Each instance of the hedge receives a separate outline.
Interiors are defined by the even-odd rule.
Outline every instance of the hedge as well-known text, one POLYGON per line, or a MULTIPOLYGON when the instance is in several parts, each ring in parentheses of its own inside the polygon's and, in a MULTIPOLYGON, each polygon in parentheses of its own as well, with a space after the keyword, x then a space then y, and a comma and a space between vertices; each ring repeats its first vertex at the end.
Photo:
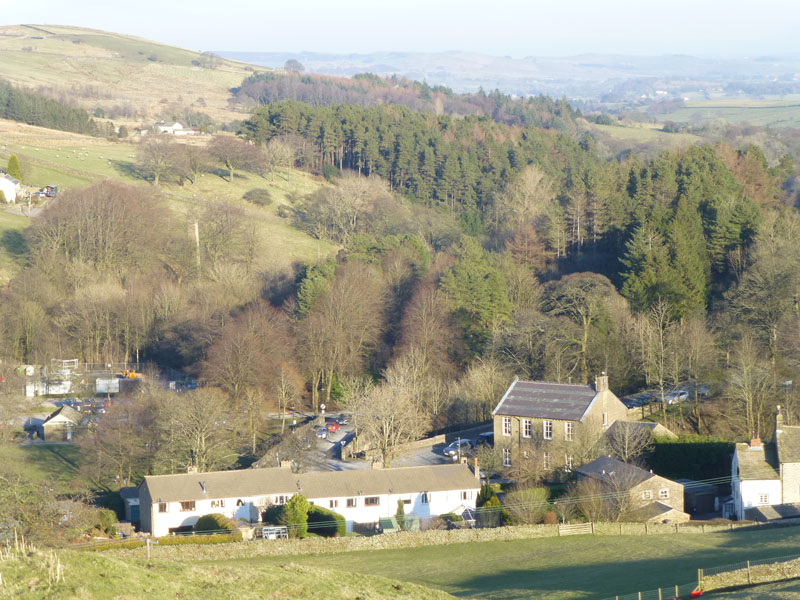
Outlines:
POLYGON ((217 532, 225 530, 230 531, 236 530, 238 526, 236 522, 220 513, 212 513, 200 517, 194 527, 194 531, 199 532, 217 532))
POLYGON ((308 513, 309 531, 325 537, 334 537, 345 536, 347 531, 346 519, 340 514, 320 506, 312 505, 308 513))
POLYGON ((203 545, 229 543, 242 541, 242 535, 240 530, 232 533, 226 534, 194 535, 183 535, 165 536, 158 539, 158 544, 167 546, 172 545, 179 545, 190 544, 203 545))

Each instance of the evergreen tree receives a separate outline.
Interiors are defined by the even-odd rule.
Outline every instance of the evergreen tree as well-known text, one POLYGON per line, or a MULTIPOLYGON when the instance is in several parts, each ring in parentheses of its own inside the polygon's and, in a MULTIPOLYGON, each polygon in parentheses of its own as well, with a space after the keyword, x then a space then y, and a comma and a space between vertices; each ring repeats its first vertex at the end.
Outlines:
POLYGON ((406 530, 405 519, 404 501, 402 499, 398 499, 397 504, 396 520, 398 524, 399 529, 404 531, 406 530))
POLYGON ((303 538, 306 537, 308 530, 308 513, 310 505, 306 497, 301 494, 296 494, 289 499, 290 500, 286 503, 281 520, 283 525, 287 526, 291 537, 303 538))
POLYGON ((22 172, 20 160, 16 154, 12 154, 8 160, 7 167, 7 171, 10 176, 22 182, 22 172))

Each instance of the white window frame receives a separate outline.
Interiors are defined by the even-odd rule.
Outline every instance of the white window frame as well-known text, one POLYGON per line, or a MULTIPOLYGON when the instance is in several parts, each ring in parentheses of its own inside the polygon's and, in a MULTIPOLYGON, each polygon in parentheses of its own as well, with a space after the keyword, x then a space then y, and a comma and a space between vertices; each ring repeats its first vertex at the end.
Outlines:
POLYGON ((196 511, 196 502, 193 500, 189 501, 180 501, 180 512, 192 512, 196 511))
POLYGON ((522 437, 527 438, 532 438, 532 430, 533 428, 531 419, 523 419, 523 426, 522 437))
POLYGON ((512 422, 511 417, 502 417, 502 436, 511 436, 512 432, 512 422))
POLYGON ((553 420, 543 420, 543 439, 548 440, 553 440, 553 420))
POLYGON ((472 492, 471 490, 467 490, 465 491, 461 491, 461 500, 463 501, 467 501, 472 499, 472 492))
POLYGON ((504 467, 508 467, 512 466, 511 451, 509 448, 503 448, 502 453, 502 462, 504 467))
POLYGON ((574 462, 574 457, 571 455, 566 455, 565 458, 565 471, 570 472, 573 470, 574 462))
POLYGON ((565 441, 570 441, 570 442, 574 440, 574 422, 565 422, 565 441))
POLYGON ((602 426, 608 426, 608 412, 603 412, 602 415, 602 426))
POLYGON ((769 505, 769 494, 759 494, 759 505, 769 505))
POLYGON ((158 503, 158 512, 161 514, 170 512, 169 511, 169 503, 165 502, 162 502, 158 503))
POLYGON ((645 490, 643 491, 642 492, 642 499, 645 500, 651 500, 652 498, 652 490, 645 490))
POLYGON ((545 470, 549 470, 552 466, 552 457, 550 452, 546 451, 544 451, 542 456, 543 460, 543 469, 545 470))
POLYGON ((332 499, 330 500, 329 501, 329 508, 334 509, 334 508, 338 508, 338 499, 332 499))
POLYGON ((288 496, 284 495, 280 495, 275 497, 275 504, 279 505, 283 505, 287 503, 288 501, 288 496))
POLYGON ((380 496, 370 496, 364 498, 364 506, 380 506, 380 496))
POLYGON ((659 490, 659 499, 668 499, 669 497, 669 489, 667 488, 663 488, 659 490))

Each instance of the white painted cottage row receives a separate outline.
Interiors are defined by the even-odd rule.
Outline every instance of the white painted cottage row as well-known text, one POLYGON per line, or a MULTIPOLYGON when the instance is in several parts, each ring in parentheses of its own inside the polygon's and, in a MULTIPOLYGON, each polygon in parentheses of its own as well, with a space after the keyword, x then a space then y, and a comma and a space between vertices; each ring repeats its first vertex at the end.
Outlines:
POLYGON ((191 528, 202 515, 220 513, 236 520, 242 519, 251 523, 259 522, 263 511, 272 504, 285 504, 295 493, 302 493, 313 504, 335 511, 346 518, 348 532, 352 531, 354 523, 377 523, 380 518, 395 516, 400 499, 404 504, 404 513, 416 513, 421 519, 451 512, 459 513, 466 508, 474 509, 480 484, 465 465, 443 465, 398 469, 331 472, 325 473, 287 474, 285 469, 257 469, 241 471, 149 477, 139 486, 141 530, 159 537, 171 532, 191 528), (229 485, 216 479, 236 473, 248 477, 251 481, 243 486, 229 485), (263 485, 251 480, 269 471, 278 477, 262 476, 263 485), (171 478, 178 486, 162 486, 162 478, 171 478), (416 478, 420 487, 412 491, 409 487, 416 478), (240 494, 231 493, 235 487, 243 487, 240 494), (340 490, 348 487, 354 491, 342 494, 340 490), (398 488, 377 489, 393 485, 398 488), (334 489, 325 493, 326 486, 334 489), (243 493, 245 488, 250 488, 249 493, 243 493))

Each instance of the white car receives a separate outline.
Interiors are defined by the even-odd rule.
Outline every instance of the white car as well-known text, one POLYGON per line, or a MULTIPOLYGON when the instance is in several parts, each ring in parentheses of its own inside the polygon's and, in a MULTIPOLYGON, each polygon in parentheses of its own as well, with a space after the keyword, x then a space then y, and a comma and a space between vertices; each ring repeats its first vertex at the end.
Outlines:
POLYGON ((688 400, 688 392, 685 390, 676 390, 671 392, 665 396, 666 403, 670 405, 679 403, 688 400))

